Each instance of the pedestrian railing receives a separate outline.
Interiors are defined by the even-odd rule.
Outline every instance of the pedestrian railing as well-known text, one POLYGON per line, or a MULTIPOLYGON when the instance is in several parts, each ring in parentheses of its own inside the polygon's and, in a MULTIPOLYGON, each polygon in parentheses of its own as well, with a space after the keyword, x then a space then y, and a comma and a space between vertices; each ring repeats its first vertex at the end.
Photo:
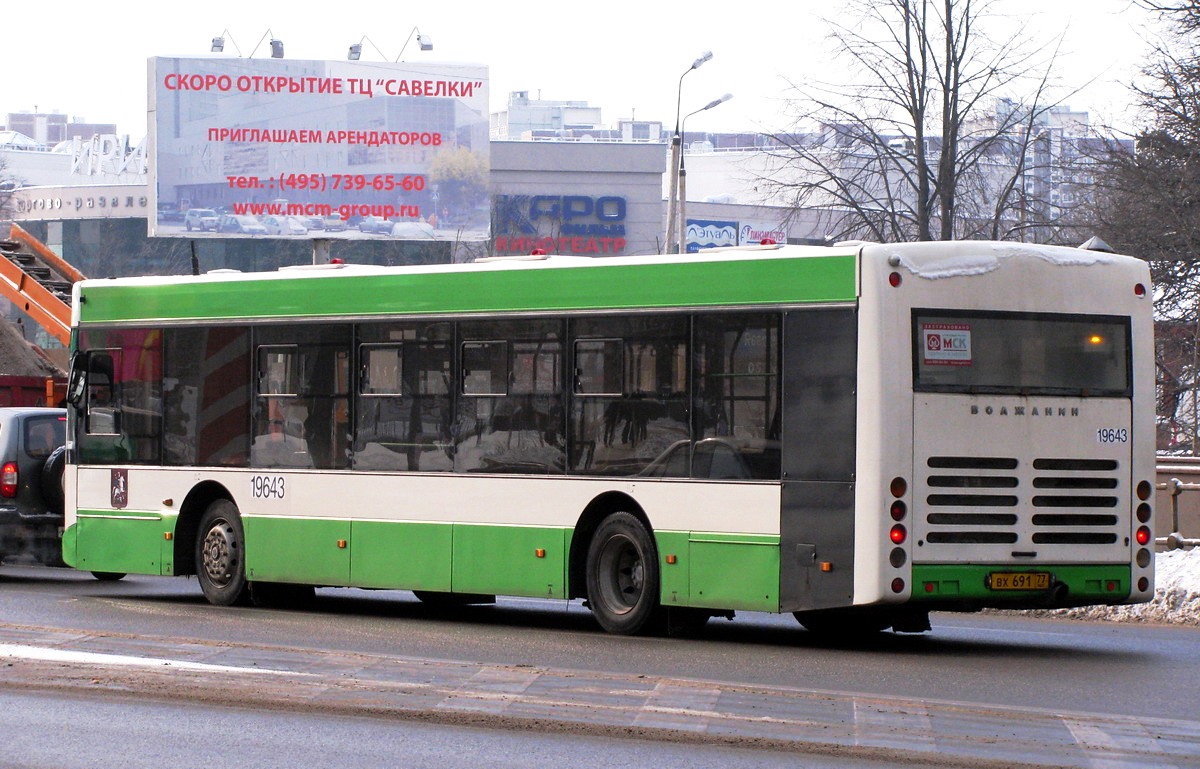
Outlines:
POLYGON ((1171 533, 1163 537, 1159 537, 1155 539, 1156 546, 1168 550, 1173 550, 1183 548, 1190 548, 1200 546, 1200 539, 1184 537, 1180 532, 1179 500, 1182 493, 1186 491, 1200 491, 1200 483, 1186 483, 1175 477, 1171 477, 1168 481, 1156 485, 1159 490, 1165 490, 1169 492, 1171 501, 1171 533))

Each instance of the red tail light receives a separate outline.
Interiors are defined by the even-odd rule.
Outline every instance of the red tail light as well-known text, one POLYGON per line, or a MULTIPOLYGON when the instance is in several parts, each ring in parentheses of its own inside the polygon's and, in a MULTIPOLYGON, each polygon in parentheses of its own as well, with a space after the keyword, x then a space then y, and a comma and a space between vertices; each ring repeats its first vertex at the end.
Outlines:
POLYGON ((9 462, 4 464, 0 471, 0 496, 7 498, 16 498, 19 483, 18 470, 18 465, 14 462, 9 462))
POLYGON ((898 545, 903 543, 907 537, 907 532, 905 527, 900 524, 895 524, 890 531, 890 538, 893 543, 898 545))
POLYGON ((1148 544, 1151 540, 1151 533, 1149 527, 1143 526, 1137 529, 1135 538, 1138 544, 1144 546, 1148 544))

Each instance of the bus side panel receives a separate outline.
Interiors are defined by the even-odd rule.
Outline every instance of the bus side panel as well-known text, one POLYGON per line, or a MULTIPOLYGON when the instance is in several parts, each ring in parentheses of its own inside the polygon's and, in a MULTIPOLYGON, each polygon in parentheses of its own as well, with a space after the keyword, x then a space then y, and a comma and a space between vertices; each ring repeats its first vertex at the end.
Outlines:
POLYGON ((568 530, 551 527, 523 527, 456 524, 453 528, 453 555, 452 590, 458 593, 475 593, 554 598, 565 598, 568 530))
POLYGON ((846 482, 784 482, 782 513, 784 523, 780 549, 781 571, 781 611, 795 611, 850 606, 853 602, 853 575, 854 537, 852 525, 855 496, 855 484, 846 482))
POLYGON ((343 586, 350 584, 350 522, 346 520, 271 517, 242 515, 246 546, 246 577, 252 581, 289 582, 318 585, 343 586))
POLYGON ((857 342, 857 313, 854 307, 787 312, 784 323, 785 369, 783 387, 784 412, 783 495, 781 508, 780 587, 781 610, 790 611, 848 606, 853 600, 857 342))
POLYGON ((696 607, 775 612, 779 611, 779 549, 775 538, 763 538, 759 541, 747 539, 729 540, 694 533, 689 540, 688 554, 691 572, 689 605, 696 607))
POLYGON ((660 529, 655 531, 656 546, 659 554, 661 601, 665 606, 690 606, 690 586, 689 532, 665 531, 660 529))
POLYGON ((397 588, 443 592, 451 591, 451 557, 454 525, 446 523, 401 523, 357 520, 352 523, 351 581, 353 585, 370 588, 397 588))
POLYGON ((120 511, 94 511, 80 510, 75 528, 77 552, 82 554, 76 560, 76 568, 87 571, 151 574, 169 574, 170 564, 166 570, 163 565, 164 531, 172 530, 174 521, 164 525, 162 517, 154 513, 143 514, 120 511))

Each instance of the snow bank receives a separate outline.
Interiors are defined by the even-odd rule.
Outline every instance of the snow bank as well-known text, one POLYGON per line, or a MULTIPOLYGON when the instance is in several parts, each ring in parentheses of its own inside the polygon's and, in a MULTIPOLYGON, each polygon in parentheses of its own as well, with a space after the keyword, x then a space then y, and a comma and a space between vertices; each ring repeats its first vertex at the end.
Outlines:
POLYGON ((1043 616, 1056 616, 1080 619, 1174 624, 1200 627, 1200 548, 1188 550, 1177 550, 1160 553, 1156 555, 1156 588, 1154 600, 1148 603, 1122 606, 1102 606, 1040 612, 1043 616))

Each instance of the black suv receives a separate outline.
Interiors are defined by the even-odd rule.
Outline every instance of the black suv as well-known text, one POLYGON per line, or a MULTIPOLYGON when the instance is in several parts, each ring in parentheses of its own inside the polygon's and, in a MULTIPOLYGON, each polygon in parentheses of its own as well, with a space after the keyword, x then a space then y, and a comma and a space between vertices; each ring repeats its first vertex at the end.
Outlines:
POLYGON ((30 555, 46 565, 61 565, 61 532, 63 524, 63 493, 62 478, 65 456, 66 413, 64 409, 27 407, 0 408, 0 560, 20 555, 30 555))

